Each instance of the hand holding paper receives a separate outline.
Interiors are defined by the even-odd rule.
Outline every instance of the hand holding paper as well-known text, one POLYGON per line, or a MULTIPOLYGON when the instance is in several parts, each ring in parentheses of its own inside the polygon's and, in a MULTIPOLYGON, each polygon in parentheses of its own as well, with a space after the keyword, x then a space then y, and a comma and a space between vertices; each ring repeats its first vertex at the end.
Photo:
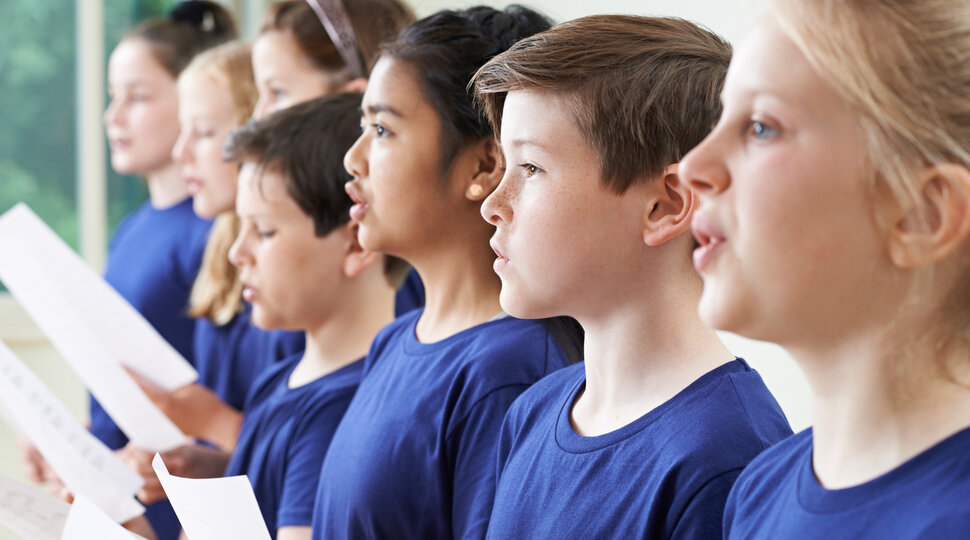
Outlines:
POLYGON ((160 455, 156 454, 152 464, 189 540, 269 540, 270 536, 248 478, 240 476, 210 479, 187 479, 170 475, 160 455))

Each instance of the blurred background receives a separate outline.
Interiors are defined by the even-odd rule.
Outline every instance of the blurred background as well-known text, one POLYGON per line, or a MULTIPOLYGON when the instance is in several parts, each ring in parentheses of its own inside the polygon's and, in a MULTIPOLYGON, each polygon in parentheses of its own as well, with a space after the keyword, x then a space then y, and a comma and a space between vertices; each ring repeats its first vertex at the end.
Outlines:
MULTIPOLYGON (((108 239, 122 217, 148 197, 141 179, 116 175, 107 164, 107 150, 100 118, 106 102, 105 69, 108 56, 125 29, 145 19, 165 14, 177 1, 171 0, 5 0, 0 3, 0 122, 0 213, 20 202, 25 202, 98 271, 102 268, 108 239)), ((594 3, 581 0, 537 0, 520 2, 544 12, 558 22, 595 13, 622 13, 675 16, 701 23, 736 44, 762 8, 765 0, 601 0, 594 3)), ((31 366, 82 420, 87 416, 85 391, 66 364, 9 295, 0 288, 0 338, 31 366)), ((780 348, 724 334, 725 341, 736 354, 749 360, 763 375, 797 431, 809 425, 807 384, 789 357, 780 348)), ((253 36, 270 0, 227 0, 222 2, 233 11, 244 36, 253 36)), ((0 422, 0 473, 23 479, 13 442, 15 436, 7 425, 0 422)), ((486 4, 501 8, 505 2, 414 0, 410 3, 420 17, 441 9, 486 4)), ((0 527, 0 539, 13 538, 12 534, 0 527)))

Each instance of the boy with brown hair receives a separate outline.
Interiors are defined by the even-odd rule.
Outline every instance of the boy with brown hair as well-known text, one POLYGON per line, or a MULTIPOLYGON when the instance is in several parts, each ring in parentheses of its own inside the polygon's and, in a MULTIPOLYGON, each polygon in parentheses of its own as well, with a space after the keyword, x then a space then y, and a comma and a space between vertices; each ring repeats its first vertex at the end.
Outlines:
POLYGON ((628 16, 594 16, 571 21, 524 40, 483 66, 473 81, 476 94, 499 136, 507 168, 499 188, 483 203, 482 215, 497 228, 491 242, 497 256, 495 268, 502 281, 501 304, 512 316, 530 318, 570 315, 586 328, 586 362, 553 373, 522 394, 507 413, 500 440, 497 493, 488 532, 490 538, 556 537, 561 538, 721 538, 723 508, 729 489, 744 466, 766 447, 792 433, 787 421, 758 374, 743 361, 735 358, 696 314, 702 284, 691 265, 692 238, 688 230, 698 199, 677 176, 677 162, 710 131, 720 114, 719 94, 730 58, 730 46, 719 37, 685 20, 628 16))

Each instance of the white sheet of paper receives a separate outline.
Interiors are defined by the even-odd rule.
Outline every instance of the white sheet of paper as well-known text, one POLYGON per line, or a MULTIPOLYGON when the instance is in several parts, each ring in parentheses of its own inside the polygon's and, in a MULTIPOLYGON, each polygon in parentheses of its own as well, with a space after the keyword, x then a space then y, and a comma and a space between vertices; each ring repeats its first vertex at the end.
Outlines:
POLYGON ((33 540, 57 540, 63 528, 70 508, 69 504, 32 486, 21 483, 3 475, 0 475, 0 523, 21 537, 33 540))
POLYGON ((240 476, 206 479, 183 478, 170 475, 160 455, 156 454, 153 460, 153 468, 189 540, 231 539, 236 540, 270 540, 270 535, 261 513, 250 482, 246 476, 240 476))
POLYGON ((106 447, 87 432, 36 376, 14 354, 4 343, 0 342, 0 400, 20 431, 30 439, 71 492, 88 496, 119 523, 144 513, 144 507, 134 499, 134 495, 143 483, 142 478, 130 470, 106 447))
POLYGON ((131 540, 144 539, 139 535, 132 533, 113 521, 109 516, 102 511, 91 501, 82 495, 76 497, 70 509, 60 537, 61 540, 131 540))
POLYGON ((116 423, 136 445, 149 450, 165 451, 187 443, 187 438, 150 400, 123 368, 124 364, 164 388, 171 390, 193 382, 197 377, 195 370, 152 328, 150 324, 82 260, 22 202, 0 216, 0 278, 72 367, 116 423))

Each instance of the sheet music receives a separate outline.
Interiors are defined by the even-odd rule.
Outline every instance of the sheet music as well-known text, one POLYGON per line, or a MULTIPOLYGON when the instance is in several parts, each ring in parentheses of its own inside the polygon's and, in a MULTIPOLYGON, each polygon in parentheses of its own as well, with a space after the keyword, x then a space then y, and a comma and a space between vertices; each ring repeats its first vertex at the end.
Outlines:
POLYGON ((246 476, 204 479, 193 479, 171 476, 160 455, 156 454, 153 460, 153 467, 163 488, 176 513, 189 540, 231 539, 238 540, 270 540, 268 529, 263 519, 250 482, 246 476))
POLYGON ((33 540, 58 540, 70 509, 70 505, 34 487, 16 481, 4 475, 0 475, 0 523, 22 538, 33 540))
POLYGON ((0 401, 21 432, 28 437, 73 494, 84 494, 93 500, 116 521, 123 522, 143 513, 144 509, 133 497, 143 483, 142 479, 127 467, 106 447, 81 427, 71 414, 27 367, 0 340, 0 401))
POLYGON ((141 536, 127 530, 115 522, 92 502, 81 494, 76 497, 74 503, 70 505, 70 510, 60 538, 62 540, 145 540, 141 536))
POLYGON ((149 399, 122 367, 126 365, 165 389, 175 389, 194 381, 198 374, 125 300, 96 274, 25 205, 19 204, 0 217, 0 278, 51 341, 116 423, 136 445, 149 450, 165 451, 186 443, 188 439, 149 399))

